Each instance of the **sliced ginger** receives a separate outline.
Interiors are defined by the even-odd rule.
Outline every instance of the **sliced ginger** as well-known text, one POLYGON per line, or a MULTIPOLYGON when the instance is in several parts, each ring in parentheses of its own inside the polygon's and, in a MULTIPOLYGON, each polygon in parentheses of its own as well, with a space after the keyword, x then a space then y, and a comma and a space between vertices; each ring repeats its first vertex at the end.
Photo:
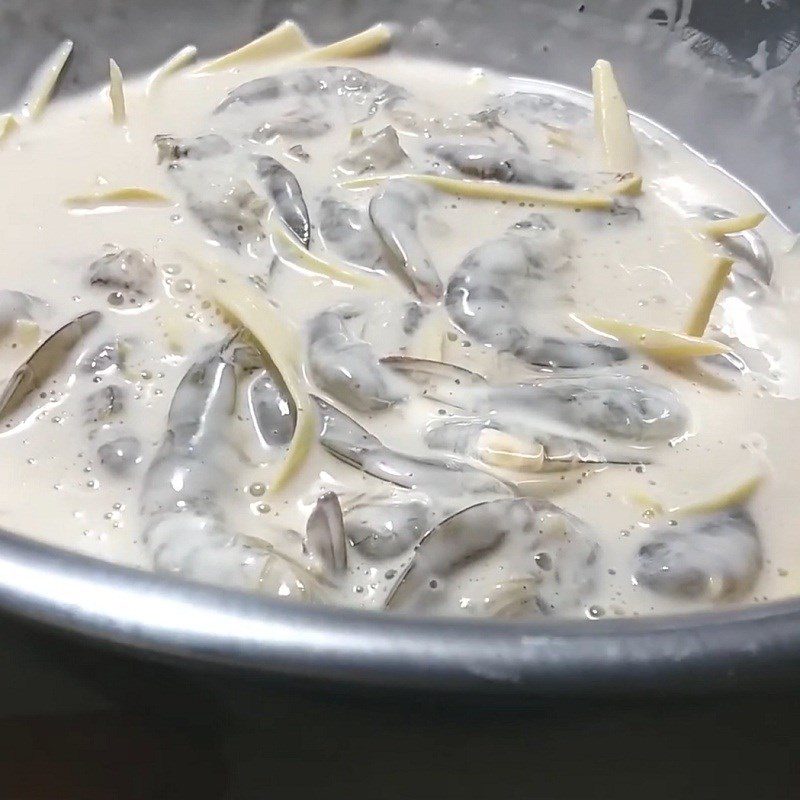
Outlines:
POLYGON ((723 344, 713 340, 627 322, 616 319, 600 317, 575 317, 579 321, 599 332, 613 336, 622 342, 658 360, 670 362, 683 361, 728 352, 728 348, 723 344))
POLYGON ((147 86, 147 93, 149 94, 168 77, 178 72, 182 69, 190 64, 196 59, 198 51, 197 47, 193 45, 187 45, 172 56, 152 73, 147 86))
POLYGON ((0 142, 3 142, 17 130, 19 129, 19 122, 13 114, 0 114, 0 142))
POLYGON ((370 55, 384 48, 390 43, 392 36, 391 28, 382 22, 353 35, 330 44, 310 49, 302 53, 299 57, 317 60, 352 58, 370 55))
POLYGON ((485 464, 519 472, 539 472, 544 464, 545 454, 543 446, 537 444, 533 447, 505 432, 489 428, 485 428, 479 435, 477 446, 477 456, 485 464))
POLYGON ((327 45, 316 47, 311 44, 300 26, 292 20, 288 20, 247 44, 231 52, 200 66, 197 72, 214 72, 232 68, 255 61, 285 58, 295 61, 300 60, 319 60, 353 58, 369 55, 385 47, 391 41, 391 30, 386 24, 379 24, 346 38, 327 45))
POLYGON ((150 206, 166 206, 175 204, 170 198, 160 192, 142 187, 130 186, 82 195, 67 197, 64 202, 68 207, 76 209, 97 209, 109 206, 135 206, 139 205, 150 206))
POLYGON ((703 337, 719 294, 724 287, 732 268, 734 261, 728 257, 717 255, 712 257, 712 271, 700 295, 695 301, 687 323, 685 329, 686 334, 693 337, 703 337))
POLYGON ((325 260, 303 248, 294 238, 282 228, 276 227, 272 232, 273 241, 277 252, 286 251, 289 255, 281 256, 291 263, 296 263, 309 272, 320 275, 332 280, 354 286, 360 286, 368 288, 376 286, 380 279, 359 273, 355 271, 325 260))
POLYGON ((617 83, 611 64, 604 60, 598 60, 591 69, 595 124, 602 149, 606 168, 615 172, 628 172, 637 168, 639 157, 639 149, 630 122, 629 111, 617 83))
POLYGON ((703 223, 699 229, 701 233, 716 239, 722 238, 727 235, 740 233, 757 227, 765 218, 766 214, 762 212, 755 212, 751 214, 716 220, 703 223))
POLYGON ((115 124, 121 124, 125 121, 126 115, 126 107, 125 103, 122 72, 114 59, 109 59, 109 72, 110 78, 109 93, 112 109, 112 117, 115 124))
POLYGON ((73 49, 73 42, 65 39, 51 55, 34 78, 32 82, 32 87, 23 108, 23 114, 35 120, 41 116, 49 101, 73 49))
POLYGON ((555 190, 530 185, 508 184, 495 181, 453 178, 427 174, 409 173, 393 175, 371 176, 344 181, 341 185, 346 188, 358 189, 370 186, 385 180, 410 179, 425 183, 444 193, 469 198, 541 203, 547 205, 592 209, 609 209, 613 206, 615 194, 637 194, 641 189, 641 177, 634 175, 621 176, 621 179, 596 190, 583 191, 555 190))
POLYGON ((720 492, 698 500, 681 504, 674 504, 670 505, 645 493, 636 493, 631 497, 637 502, 646 506, 657 514, 669 514, 675 516, 688 516, 700 514, 709 514, 746 503, 755 493, 763 482, 765 476, 762 471, 749 476, 743 480, 734 484, 720 492))
POLYGON ((311 50, 311 45, 303 31, 297 23, 288 19, 261 36, 241 47, 200 66, 197 71, 204 72, 214 72, 228 69, 255 61, 277 58, 298 54, 311 50))

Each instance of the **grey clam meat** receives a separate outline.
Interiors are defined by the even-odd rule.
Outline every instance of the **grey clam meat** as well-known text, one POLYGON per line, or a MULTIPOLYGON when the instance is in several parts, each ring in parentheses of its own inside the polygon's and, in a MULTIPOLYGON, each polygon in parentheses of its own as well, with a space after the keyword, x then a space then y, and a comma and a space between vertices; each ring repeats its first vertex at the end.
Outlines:
POLYGON ((514 92, 514 93, 498 98, 495 106, 501 118, 517 117, 530 123, 574 127, 591 118, 591 111, 587 106, 576 103, 554 94, 527 92, 514 92))
POLYGON ((256 193, 247 181, 239 180, 223 180, 219 182, 210 182, 202 188, 188 190, 187 195, 189 206, 198 219, 206 228, 214 240, 238 253, 258 256, 268 235, 264 223, 269 206, 267 200, 256 193))
POLYGON ((327 246, 346 260, 366 270, 378 271, 386 269, 384 246, 374 228, 367 212, 363 211, 348 203, 327 195, 321 200, 318 215, 318 228, 320 236, 327 246))
POLYGON ((279 136, 306 139, 320 136, 331 130, 333 124, 326 119, 322 110, 311 111, 302 109, 284 111, 280 117, 272 121, 261 124, 252 131, 250 137, 253 141, 261 143, 269 143, 279 136))
POLYGON ((566 258, 566 243, 548 219, 539 214, 515 226, 503 236, 480 245, 467 254, 449 281, 445 299, 447 309, 453 322, 471 337, 502 352, 507 352, 530 364, 558 368, 580 368, 609 366, 628 358, 627 350, 598 341, 587 341, 551 333, 535 318, 535 314, 555 305, 554 284, 558 284, 558 272, 566 258))
POLYGON ((416 332, 427 313, 427 309, 420 302, 414 301, 409 301, 405 306, 401 317, 402 323, 402 332, 407 336, 412 335, 416 332))
POLYGON ((123 436, 100 445, 97 450, 98 457, 101 463, 112 473, 119 476, 123 476, 129 473, 131 469, 141 461, 141 441, 135 436, 123 436))
POLYGON ((444 286, 419 235, 419 216, 428 207, 431 195, 427 188, 409 179, 397 179, 388 181, 372 198, 369 205, 369 214, 375 229, 403 275, 423 301, 436 301, 442 294, 444 286))
POLYGON ((530 538, 523 560, 514 562, 512 575, 496 584, 485 599, 485 611, 494 617, 510 619, 524 619, 541 615, 560 614, 588 605, 599 585, 601 550, 597 533, 585 521, 546 501, 527 501, 531 519, 529 524, 530 538))
POLYGON ((659 525, 648 533, 647 540, 639 549, 635 559, 633 574, 636 582, 658 594, 685 599, 716 599, 740 596, 752 587, 761 570, 763 558, 758 528, 749 513, 740 507, 713 513, 676 520, 676 525, 659 525))
POLYGON ((22 321, 33 322, 37 317, 45 312, 47 307, 43 300, 27 293, 6 289, 0 291, 0 337, 7 336, 13 329, 16 324, 22 321))
POLYGON ((308 363, 312 375, 322 389, 349 406, 362 411, 377 411, 394 405, 406 397, 402 381, 379 361, 371 346, 348 330, 347 321, 359 316, 357 310, 345 304, 322 312, 312 319, 309 325, 308 363))
POLYGON ((545 614, 561 612, 585 604, 595 591, 599 580, 600 560, 600 546, 598 534, 587 523, 553 504, 542 501, 537 504, 529 502, 537 518, 531 550, 534 567, 531 572, 538 572, 541 579, 537 594, 537 606, 545 614))
MULTIPOLYGON (((192 138, 179 138, 163 135, 155 137, 159 163, 166 160, 169 175, 184 194, 188 207, 214 240, 238 253, 261 256, 267 234, 264 224, 269 206, 268 200, 255 192, 252 184, 238 173, 232 154, 233 148, 226 138, 216 134, 210 134, 192 138)), ((253 184, 259 178, 253 169, 253 184)))
POLYGON ((223 137, 217 134, 207 134, 192 138, 181 138, 163 134, 155 136, 154 140, 157 150, 158 164, 166 160, 172 169, 176 169, 179 162, 185 159, 191 161, 200 161, 218 156, 229 154, 232 150, 230 143, 223 137))
POLYGON ((408 158, 400 143, 397 132, 393 126, 387 126, 373 134, 357 136, 353 141, 347 155, 339 162, 339 168, 343 173, 358 176, 370 172, 380 172, 396 167, 408 158))
POLYGON ((88 277, 90 285, 143 295, 147 294, 152 290, 156 274, 155 264, 152 258, 141 251, 131 248, 115 248, 90 264, 88 268, 88 277))
POLYGON ((667 441, 685 434, 690 422, 688 409, 673 390, 644 379, 610 374, 570 378, 546 378, 536 384, 517 384, 493 386, 474 392, 473 408, 517 429, 552 430, 557 426, 573 431, 586 431, 597 436, 615 438, 628 442, 642 444, 667 441))
POLYGON ((317 136, 331 129, 331 119, 337 119, 349 125, 362 122, 374 116, 384 107, 391 107, 406 96, 405 91, 384 80, 353 67, 334 67, 325 66, 300 69, 279 75, 260 78, 245 83, 230 92, 224 101, 217 106, 215 114, 236 113, 247 107, 256 108, 263 116, 262 131, 276 135, 289 135, 303 138, 317 136))
POLYGON ((122 413, 126 405, 125 396, 125 387, 118 385, 110 384, 92 392, 85 398, 84 407, 85 420, 90 423, 103 423, 122 413))
POLYGON ((256 168, 259 178, 263 181, 269 196, 274 204, 277 215, 286 227, 304 247, 308 248, 311 234, 311 228, 308 211, 299 183, 295 175, 276 159, 268 156, 258 158, 256 168))
POLYGON ((123 366, 125 358, 126 347, 124 343, 115 339, 91 348, 84 352, 79 360, 78 365, 79 370, 96 376, 108 373, 123 366))
POLYGON ((491 143, 458 141, 456 142, 436 142, 425 147, 428 153, 467 176, 483 180, 492 180, 507 183, 530 184, 555 189, 574 189, 575 179, 545 161, 536 161, 524 153, 491 143))
POLYGON ((428 504, 421 500, 390 499, 386 500, 359 503, 348 509, 344 516, 344 522, 346 534, 356 550, 371 561, 381 561, 398 556, 411 549, 428 529, 432 516, 428 504))

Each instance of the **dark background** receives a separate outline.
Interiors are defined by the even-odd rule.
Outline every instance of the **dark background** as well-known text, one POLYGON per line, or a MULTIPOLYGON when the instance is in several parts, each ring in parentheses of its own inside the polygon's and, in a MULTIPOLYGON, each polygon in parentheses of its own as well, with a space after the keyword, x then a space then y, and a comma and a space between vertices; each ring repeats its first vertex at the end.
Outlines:
POLYGON ((772 694, 768 685, 759 694, 699 700, 658 697, 560 701, 522 709, 483 706, 467 697, 442 699, 415 694, 355 694, 336 687, 292 684, 222 672, 202 674, 87 646, 28 624, 0 617, 0 799, 5 800, 46 800, 161 798, 357 798, 365 800, 426 800, 430 798, 521 800, 635 798, 754 798, 797 798, 800 787, 800 694, 772 694))

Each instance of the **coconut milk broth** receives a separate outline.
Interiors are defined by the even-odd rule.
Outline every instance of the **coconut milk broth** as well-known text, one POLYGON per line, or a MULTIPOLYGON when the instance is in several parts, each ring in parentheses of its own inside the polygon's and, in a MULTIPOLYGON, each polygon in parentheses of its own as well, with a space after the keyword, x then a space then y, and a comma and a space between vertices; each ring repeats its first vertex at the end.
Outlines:
MULTIPOLYGON (((73 352, 43 399, 34 394, 7 422, 0 447, 8 478, 0 487, 0 522, 9 529, 112 561, 151 568, 154 560, 140 533, 148 522, 140 512, 142 480, 163 439, 170 401, 182 377, 200 353, 232 330, 205 292, 195 262, 219 258, 243 276, 267 275, 272 254, 238 254, 213 241, 164 165, 156 163, 155 135, 186 137, 255 129, 263 120, 258 108, 248 107, 229 116, 210 114, 229 92, 249 80, 286 69, 282 64, 260 62, 209 75, 183 70, 149 91, 147 79, 125 81, 126 122, 113 124, 106 89, 51 104, 39 124, 25 126, 0 147, 0 229, 5 247, 1 286, 41 297, 49 306, 39 319, 41 337, 81 313, 97 308, 104 318, 73 352), (89 286, 86 268, 112 245, 141 250, 156 261, 157 280, 146 297, 119 305, 110 288, 89 286), (171 198, 169 205, 65 208, 66 198, 126 186, 142 186, 171 198), (120 435, 135 437, 141 445, 138 462, 126 476, 113 475, 98 459, 97 446, 120 435), (86 353, 117 337, 128 342, 125 368, 92 377, 75 368, 86 353), (87 393, 113 383, 124 390, 125 411, 105 424, 85 423, 87 393)), ((678 599, 654 593, 632 581, 632 561, 650 526, 668 522, 641 504, 641 494, 662 498, 667 506, 706 496, 758 469, 768 476, 747 505, 759 529, 764 564, 754 585, 736 599, 758 601, 794 594, 800 554, 791 501, 800 471, 794 456, 800 423, 794 319, 798 293, 793 238, 769 215, 759 228, 776 262, 772 286, 756 301, 729 288, 716 304, 708 334, 723 337, 747 355, 748 371, 710 370, 711 378, 688 368, 668 370, 634 352, 616 372, 672 387, 690 413, 688 432, 652 449, 650 464, 588 466, 530 476, 527 493, 552 501, 591 526, 598 546, 596 582, 557 612, 566 615, 638 614, 709 607, 715 601, 678 599)), ((687 220, 698 206, 718 206, 740 214, 760 207, 752 193, 657 125, 635 117, 645 192, 634 200, 643 220, 596 211, 431 194, 430 206, 419 216, 419 235, 445 285, 467 253, 538 211, 569 236, 569 258, 545 315, 550 327, 572 336, 587 332, 571 315, 610 317, 677 330, 707 277, 706 246, 690 234, 687 220)), ((442 304, 430 310, 411 337, 402 334, 399 314, 415 296, 391 266, 378 276, 378 291, 356 289, 311 273, 288 256, 272 267, 264 301, 274 303, 294 338, 302 376, 314 392, 328 397, 309 371, 306 349, 307 324, 318 312, 342 303, 355 303, 363 313, 357 331, 381 356, 406 353, 458 364, 505 382, 530 379, 538 372, 465 336, 450 322, 442 304)), ((518 91, 556 96, 588 109, 575 120, 554 115, 551 129, 516 117, 512 121, 533 155, 574 174, 602 174, 591 115, 591 97, 581 90, 389 53, 335 64, 358 68, 407 89, 406 109, 446 121, 435 136, 458 139, 465 118, 492 105, 492 98, 518 91), (560 142, 547 135, 569 129, 560 142)), ((321 491, 335 490, 344 506, 404 495, 403 491, 340 462, 317 443, 284 491, 270 492, 271 467, 257 446, 240 390, 220 461, 227 479, 217 487, 227 529, 268 543, 303 566, 305 523, 321 491)), ((364 210, 375 188, 344 189, 335 185, 349 176, 335 169, 351 148, 352 127, 341 120, 329 132, 310 138, 282 136, 231 155, 224 167, 249 177, 254 153, 276 157, 297 176, 310 211, 312 253, 343 264, 335 244, 322 242, 315 224, 321 197, 332 195, 364 210)), ((521 578, 531 557, 529 541, 515 537, 454 573, 420 608, 435 613, 487 614, 486 600, 504 580, 521 578)), ((414 385, 405 385, 412 398, 389 409, 367 414, 334 402, 389 446, 409 454, 432 455, 422 439, 427 425, 457 412, 450 404, 421 397, 414 385)), ((324 588, 324 599, 357 607, 379 609, 413 551, 375 562, 350 546, 347 575, 324 588)), ((386 171, 408 172, 410 163, 424 163, 430 134, 383 111, 360 125, 365 136, 393 123, 409 162, 386 171)), ((18 328, 1 344, 2 371, 9 375, 37 341, 28 328, 18 328)), ((253 567, 230 579, 219 581, 266 591, 253 567)), ((292 580, 278 583, 277 594, 308 597, 292 580)), ((424 486, 409 495, 425 501, 424 486)))

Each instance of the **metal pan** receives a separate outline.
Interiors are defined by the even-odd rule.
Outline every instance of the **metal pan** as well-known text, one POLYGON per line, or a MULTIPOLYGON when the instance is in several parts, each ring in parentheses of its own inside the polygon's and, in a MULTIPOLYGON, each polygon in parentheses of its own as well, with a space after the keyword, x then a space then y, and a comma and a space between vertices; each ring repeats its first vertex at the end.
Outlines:
MULTIPOLYGON (((286 676, 365 687, 383 687, 485 696, 535 697, 574 694, 729 691, 798 681, 800 670, 800 599, 682 617, 504 624, 475 621, 418 620, 324 608, 310 608, 186 583, 99 562, 0 531, 0 609, 119 648, 185 664, 215 664, 239 673, 286 676)), ((406 27, 399 47, 484 63, 511 72, 582 84, 594 58, 608 54, 609 42, 623 42, 612 54, 632 106, 656 119, 753 186, 789 226, 800 227, 800 204, 792 204, 800 178, 796 110, 790 102, 770 106, 768 115, 754 116, 750 127, 708 124, 737 114, 756 100, 724 76, 756 70, 751 58, 762 40, 768 42, 766 67, 785 82, 781 66, 800 41, 800 10, 794 2, 762 4, 739 0, 649 0, 583 5, 571 0, 493 3, 410 0, 400 3, 359 0, 296 3, 237 0, 200 4, 187 0, 108 0, 100 5, 90 0, 4 0, 0 5, 0 108, 17 97, 34 67, 65 35, 76 41, 74 60, 62 83, 63 92, 105 81, 109 52, 131 73, 149 68, 189 41, 206 53, 221 52, 292 15, 318 39, 335 38, 379 20, 397 21, 406 27), (699 87, 703 113, 687 114, 679 88, 685 74, 679 54, 688 51, 708 62, 708 87, 699 87), (571 60, 553 58, 554 50, 575 54, 571 60), (759 142, 758 158, 751 157, 753 141, 759 142)))

